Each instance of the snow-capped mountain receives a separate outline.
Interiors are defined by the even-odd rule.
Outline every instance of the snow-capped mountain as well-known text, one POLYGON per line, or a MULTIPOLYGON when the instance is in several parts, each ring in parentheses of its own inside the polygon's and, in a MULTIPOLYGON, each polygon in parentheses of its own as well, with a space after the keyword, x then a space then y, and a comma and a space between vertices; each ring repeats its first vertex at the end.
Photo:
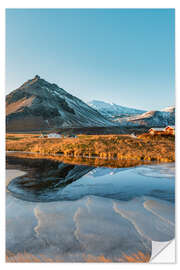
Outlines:
POLYGON ((167 107, 161 110, 162 111, 166 112, 175 113, 175 106, 170 106, 168 107, 167 107))
POLYGON ((89 102, 87 102, 88 105, 97 110, 103 115, 106 117, 111 118, 122 117, 134 115, 141 114, 145 112, 144 110, 140 110, 132 108, 130 108, 118 105, 113 103, 109 103, 97 100, 93 100, 89 102))
POLYGON ((141 126, 156 127, 154 126, 160 127, 164 127, 168 125, 175 125, 175 107, 169 107, 159 111, 149 111, 140 115, 133 116, 131 117, 119 118, 114 121, 117 122, 121 125, 126 126, 141 126))
POLYGON ((52 128, 81 127, 101 127, 111 126, 115 125, 97 111, 76 97, 70 94, 55 84, 52 84, 48 82, 36 75, 33 79, 29 80, 6 96, 6 109, 7 131, 47 130, 52 128))

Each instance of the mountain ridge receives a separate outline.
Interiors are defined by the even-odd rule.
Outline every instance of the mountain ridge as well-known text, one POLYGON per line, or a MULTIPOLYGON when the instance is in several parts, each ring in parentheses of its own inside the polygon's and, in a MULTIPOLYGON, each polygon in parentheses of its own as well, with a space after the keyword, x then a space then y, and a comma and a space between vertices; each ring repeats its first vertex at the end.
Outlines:
POLYGON ((165 108, 165 110, 157 111, 149 111, 142 114, 129 117, 121 118, 114 120, 117 121, 120 125, 127 126, 139 126, 158 127, 164 127, 168 125, 175 125, 175 107, 167 107, 172 109, 167 110, 169 109, 165 108))
POLYGON ((103 115, 106 117, 113 118, 118 116, 129 115, 141 114, 147 111, 143 110, 127 107, 119 105, 114 103, 110 103, 98 100, 93 100, 86 103, 88 104, 88 105, 97 110, 103 115))
POLYGON ((167 125, 175 125, 175 106, 170 106, 165 108, 161 110, 155 110, 145 111, 132 108, 126 107, 112 103, 108 103, 103 101, 95 100, 90 101, 92 102, 88 102, 88 104, 99 111, 99 112, 118 125, 122 127, 128 126, 129 127, 138 127, 143 126, 150 127, 154 126, 163 127, 167 125))

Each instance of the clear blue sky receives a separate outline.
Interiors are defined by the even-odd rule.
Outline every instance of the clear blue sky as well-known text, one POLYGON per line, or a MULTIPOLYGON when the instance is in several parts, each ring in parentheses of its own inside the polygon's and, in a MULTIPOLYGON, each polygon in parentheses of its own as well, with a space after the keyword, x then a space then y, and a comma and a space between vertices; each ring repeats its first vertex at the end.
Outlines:
POLYGON ((69 92, 85 101, 96 99, 116 103, 125 106, 147 109, 159 109, 174 104, 174 72, 174 34, 175 30, 174 21, 175 14, 174 9, 70 9, 6 9, 6 94, 17 88, 25 81, 32 78, 37 74, 48 81, 57 84, 69 92))

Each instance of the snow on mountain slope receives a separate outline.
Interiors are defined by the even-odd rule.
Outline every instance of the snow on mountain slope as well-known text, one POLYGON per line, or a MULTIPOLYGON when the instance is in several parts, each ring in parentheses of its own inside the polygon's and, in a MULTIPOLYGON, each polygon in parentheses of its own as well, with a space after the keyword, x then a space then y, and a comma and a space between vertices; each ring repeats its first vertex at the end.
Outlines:
POLYGON ((75 127, 99 127, 113 126, 114 124, 107 119, 97 111, 76 97, 71 95, 63 89, 54 84, 48 82, 36 75, 34 78, 26 82, 21 86, 6 96, 6 109, 7 131, 14 131, 41 130, 48 129, 56 127, 56 128, 75 127))
POLYGON ((114 121, 117 122, 122 125, 127 126, 141 126, 156 127, 154 126, 160 127, 164 127, 168 125, 175 125, 175 107, 174 110, 170 110, 170 112, 165 110, 161 111, 149 111, 140 115, 133 116, 131 117, 119 118, 114 121))
POLYGON ((130 108, 118 105, 113 103, 109 103, 97 100, 93 100, 89 102, 87 102, 88 105, 97 110, 103 115, 110 118, 112 117, 113 118, 120 116, 127 116, 141 114, 145 112, 144 110, 140 110, 132 108, 130 108))
POLYGON ((173 113, 175 113, 175 106, 170 106, 168 107, 161 110, 161 111, 173 113))

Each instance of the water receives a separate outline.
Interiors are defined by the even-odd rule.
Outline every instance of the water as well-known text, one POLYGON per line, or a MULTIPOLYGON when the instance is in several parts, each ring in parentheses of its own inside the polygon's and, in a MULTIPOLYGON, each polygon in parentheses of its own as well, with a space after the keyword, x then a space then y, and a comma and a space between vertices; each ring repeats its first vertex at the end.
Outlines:
POLYGON ((152 241, 170 241, 174 236, 174 163, 153 165, 146 165, 128 168, 110 168, 68 164, 51 160, 41 159, 26 159, 7 156, 7 162, 8 174, 13 169, 18 168, 26 174, 17 176, 9 181, 7 187, 7 224, 6 228, 7 234, 7 248, 12 257, 25 252, 41 257, 42 255, 53 260, 71 261, 126 261, 124 254, 131 255, 140 252, 150 256, 152 241))

